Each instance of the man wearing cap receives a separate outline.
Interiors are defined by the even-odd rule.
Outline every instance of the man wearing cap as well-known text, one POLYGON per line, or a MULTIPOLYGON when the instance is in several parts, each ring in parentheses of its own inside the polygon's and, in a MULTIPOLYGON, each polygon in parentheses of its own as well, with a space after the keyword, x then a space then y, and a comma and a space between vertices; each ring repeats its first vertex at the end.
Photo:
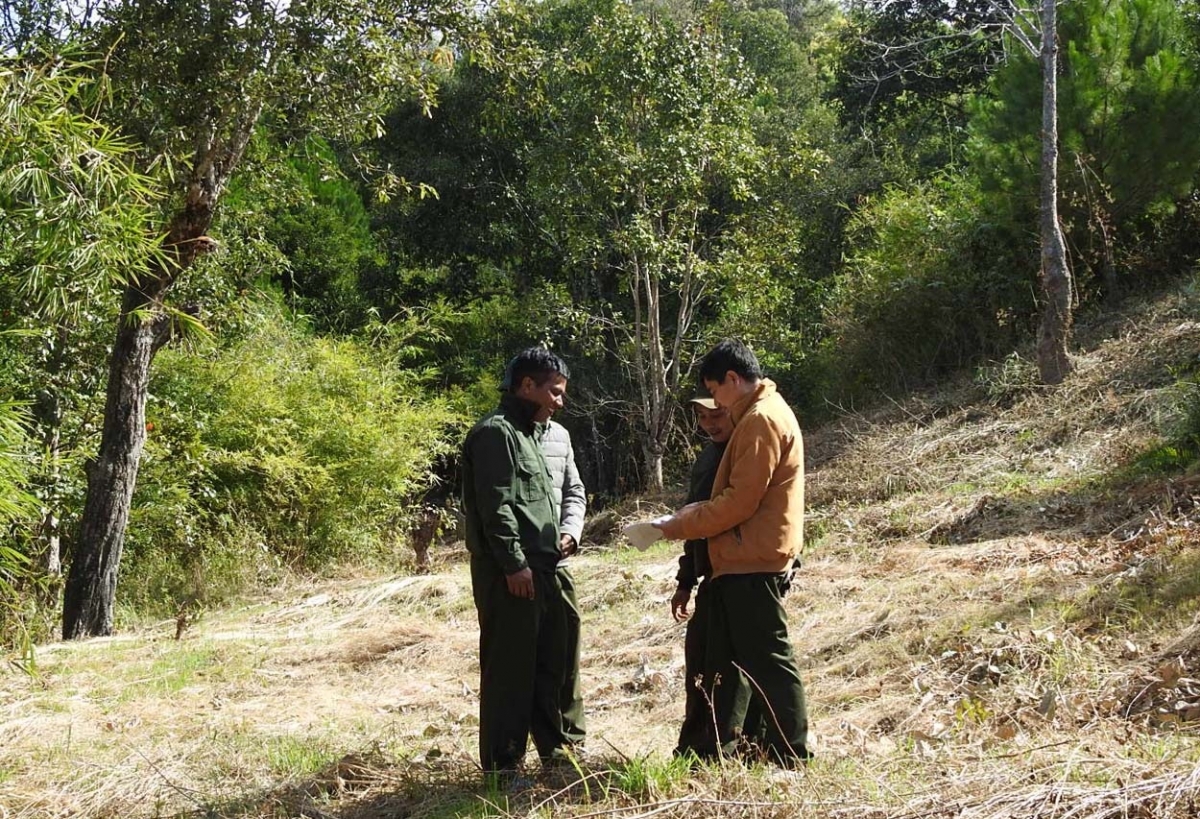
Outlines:
MULTIPOLYGON (((685 713, 674 755, 680 756, 692 754, 700 758, 710 758, 717 752, 712 727, 711 712, 700 684, 704 668, 709 616, 708 587, 712 571, 705 538, 686 540, 676 576, 677 589, 671 600, 671 612, 677 622, 687 620, 684 645, 685 713), (688 606, 694 587, 696 591, 694 607, 689 615, 688 606)), ((734 426, 728 412, 710 398, 698 397, 689 401, 695 411, 698 428, 708 436, 709 441, 692 466, 686 503, 709 500, 714 479, 734 426)))
POLYGON ((726 339, 711 350, 700 363, 700 379, 718 406, 728 409, 734 428, 713 480, 712 497, 652 522, 668 539, 707 538, 712 573, 709 588, 709 617, 705 659, 704 692, 711 702, 711 713, 721 749, 732 752, 748 706, 744 687, 728 683, 736 669, 746 673, 753 698, 758 699, 766 716, 765 750, 781 765, 793 767, 808 759, 806 699, 791 647, 782 600, 792 562, 802 547, 804 469, 802 435, 794 414, 763 372, 753 352, 739 341, 726 339))
POLYGON ((542 443, 546 420, 563 406, 569 373, 564 361, 544 348, 530 348, 515 356, 508 369, 508 387, 495 411, 484 417, 467 435, 463 450, 463 503, 473 591, 480 627, 480 758, 484 773, 512 777, 521 766, 530 734, 544 765, 565 759, 568 741, 563 732, 560 699, 566 673, 567 615, 557 569, 561 558, 560 516, 542 443))

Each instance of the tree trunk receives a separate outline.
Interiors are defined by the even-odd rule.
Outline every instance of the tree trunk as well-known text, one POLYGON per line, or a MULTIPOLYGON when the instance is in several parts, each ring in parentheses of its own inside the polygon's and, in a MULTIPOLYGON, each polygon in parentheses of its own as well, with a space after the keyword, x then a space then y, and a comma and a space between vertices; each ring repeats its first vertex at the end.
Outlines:
POLYGON ((126 288, 110 362, 102 436, 98 456, 88 463, 86 500, 64 594, 63 639, 111 635, 116 586, 128 516, 145 438, 145 413, 151 362, 165 332, 161 309, 149 321, 143 312, 154 302, 133 285, 126 288))
POLYGON ((62 573, 60 520, 53 508, 46 507, 43 511, 42 519, 39 525, 39 538, 43 544, 39 563, 44 576, 51 578, 59 578, 62 573))
POLYGON ((226 138, 219 136, 215 123, 208 123, 197 133, 195 157, 182 209, 171 220, 163 246, 164 254, 141 280, 126 286, 115 343, 111 355, 104 418, 99 454, 87 467, 87 495, 64 594, 63 639, 110 635, 118 572, 127 522, 145 438, 145 413, 151 365, 155 353, 170 336, 171 322, 163 301, 176 278, 202 254, 215 249, 207 234, 219 198, 248 143, 262 109, 262 101, 249 103, 226 138))
POLYGON ((661 302, 658 286, 658 275, 653 263, 633 253, 629 255, 630 277, 630 292, 634 307, 634 325, 632 334, 634 371, 641 408, 641 428, 638 433, 642 449, 645 472, 643 479, 645 489, 653 493, 661 492, 663 487, 662 468, 662 442, 663 414, 665 410, 665 367, 661 333, 661 302))
POLYGON ((1041 18, 1041 59, 1043 76, 1043 123, 1042 138, 1040 235, 1041 241, 1041 275, 1044 301, 1038 334, 1037 357, 1039 371, 1042 381, 1047 384, 1060 384, 1072 370, 1067 351, 1072 320, 1073 299, 1071 277, 1066 262, 1065 244, 1058 218, 1057 203, 1057 177, 1058 155, 1057 132, 1057 58, 1056 11, 1055 0, 1043 0, 1041 18))
POLYGON ((56 334, 54 349, 48 365, 47 381, 34 403, 34 417, 39 428, 44 460, 43 477, 41 478, 43 503, 36 537, 38 544, 38 566, 46 578, 58 578, 61 574, 61 540, 59 510, 61 471, 61 438, 63 411, 59 380, 64 364, 63 360, 67 331, 61 327, 56 334))
POLYGON ((643 449, 646 486, 651 492, 656 494, 662 492, 664 486, 663 469, 663 451, 656 441, 644 441, 643 449))
POLYGON ((657 264, 646 266, 647 320, 647 336, 650 370, 646 377, 644 387, 647 393, 648 410, 646 419, 647 435, 645 446, 648 488, 655 493, 660 493, 664 486, 662 466, 667 407, 666 364, 662 339, 660 271, 657 264))
POLYGON ((1105 301, 1114 306, 1121 298, 1121 286, 1117 271, 1114 248, 1107 224, 1102 224, 1100 228, 1102 242, 1101 279, 1103 283, 1105 301))
POLYGON ((165 244, 166 257, 143 280, 126 286, 110 361, 103 426, 98 456, 87 464, 87 490, 84 509, 70 564, 63 605, 63 638, 67 639, 110 635, 118 574, 127 523, 146 434, 146 405, 152 359, 170 334, 171 322, 162 300, 180 272, 211 245, 205 234, 212 219, 212 185, 193 183, 185 208, 172 221, 165 244))

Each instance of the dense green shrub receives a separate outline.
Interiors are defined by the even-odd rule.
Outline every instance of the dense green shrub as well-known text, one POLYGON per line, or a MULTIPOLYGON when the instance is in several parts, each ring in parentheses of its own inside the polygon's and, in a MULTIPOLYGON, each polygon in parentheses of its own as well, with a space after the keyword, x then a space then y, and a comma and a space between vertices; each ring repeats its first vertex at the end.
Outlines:
POLYGON ((907 190, 892 187, 865 205, 851 221, 852 246, 856 248, 829 299, 828 334, 820 350, 829 396, 851 396, 872 388, 898 389, 922 384, 951 369, 1009 350, 1032 314, 1037 261, 1034 237, 1013 236, 1001 225, 991 224, 981 195, 970 179, 944 176, 907 190))
MULTIPOLYGON (((21 409, 12 403, 0 403, 0 531, 8 531, 12 525, 28 519, 35 506, 33 500, 25 490, 28 477, 28 448, 21 409)), ((16 635, 9 633, 10 627, 19 626, 20 618, 15 616, 21 607, 19 587, 26 576, 29 563, 28 556, 14 548, 5 539, 0 539, 0 645, 13 643, 16 635)))
POLYGON ((285 567, 312 571, 340 561, 371 562, 386 559, 395 545, 395 534, 406 525, 413 499, 425 488, 433 460, 448 448, 458 418, 441 400, 427 395, 419 378, 393 367, 383 355, 362 342, 315 337, 276 316, 267 315, 253 331, 229 347, 197 352, 168 349, 159 355, 148 414, 148 441, 128 533, 127 565, 122 580, 125 603, 140 606, 213 598, 285 567))
MULTIPOLYGON (((0 529, 6 528, 28 514, 33 504, 32 499, 24 489, 28 482, 29 462, 28 442, 24 426, 27 420, 21 406, 11 402, 0 402, 0 529)), ((0 561, 0 575, 5 564, 0 561)))

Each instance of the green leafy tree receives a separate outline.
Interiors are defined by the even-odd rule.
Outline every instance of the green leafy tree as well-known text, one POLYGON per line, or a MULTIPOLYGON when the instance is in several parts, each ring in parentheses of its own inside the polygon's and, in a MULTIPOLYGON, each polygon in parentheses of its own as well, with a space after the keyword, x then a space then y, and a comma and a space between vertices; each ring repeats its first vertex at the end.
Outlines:
POLYGON ((110 57, 107 62, 122 123, 143 145, 145 162, 176 182, 162 231, 163 251, 143 274, 130 275, 123 293, 109 368, 103 428, 98 454, 89 464, 87 495, 64 599, 63 635, 68 638, 110 633, 117 578, 129 509, 145 438, 145 407, 152 359, 174 331, 188 324, 188 310, 170 309, 170 292, 199 258, 219 246, 209 233, 216 210, 262 119, 267 115, 299 132, 316 128, 349 142, 378 132, 378 114, 395 94, 414 94, 432 106, 435 75, 428 67, 451 58, 447 37, 474 17, 474 7, 448 0, 436 4, 307 0, 283 4, 261 0, 210 3, 205 0, 122 0, 103 5, 96 19, 80 20, 81 36, 110 57))
POLYGON ((998 4, 992 0, 949 2, 945 0, 868 0, 851 5, 848 24, 839 33, 838 65, 831 93, 842 103, 844 117, 863 126, 878 126, 900 119, 910 126, 949 118, 959 128, 966 123, 968 111, 966 103, 972 93, 981 90, 1005 59, 1002 34, 1005 23, 998 4))
MULTIPOLYGON (((29 478, 28 460, 30 449, 24 427, 26 418, 22 407, 8 401, 0 403, 0 527, 10 532, 29 517, 36 507, 35 500, 26 490, 29 478)), ((11 624, 20 624, 20 591, 31 570, 29 557, 6 538, 0 541, 0 644, 12 643, 11 624)))
POLYGON ((744 228, 734 217, 752 193, 763 164, 750 122, 757 88, 736 50, 722 37, 716 20, 683 29, 668 20, 642 15, 622 0, 592 0, 539 6, 524 25, 515 10, 498 23, 516 32, 514 49, 527 55, 511 76, 498 118, 518 135, 535 135, 517 150, 526 175, 522 196, 544 239, 553 247, 573 279, 572 290, 610 337, 619 366, 629 374, 636 397, 627 411, 639 421, 645 483, 652 489, 662 488, 662 458, 682 377, 692 355, 697 316, 730 266, 734 232, 744 228))
MULTIPOLYGON (((1059 123, 1060 144, 1066 160, 1061 177, 1064 221, 1070 226, 1070 240, 1079 259, 1092 262, 1098 283, 1109 293, 1118 291, 1116 252, 1121 243, 1131 239, 1139 222, 1192 190, 1200 163, 1200 144, 1190 136, 1200 128, 1200 95, 1185 24, 1177 4, 1168 0, 1082 0, 1064 6, 1059 31, 1062 53, 1059 123)), ((1030 106, 1036 105, 1036 86, 1030 87, 1040 69, 1032 59, 1018 55, 996 77, 992 95, 980 100, 973 124, 973 156, 988 185, 1027 212, 1031 206, 1036 183, 1034 158, 1039 150, 1039 123, 1030 106)))
POLYGON ((374 223, 388 249, 394 277, 378 305, 387 315, 396 310, 395 298, 428 303, 444 296, 459 302, 522 291, 535 281, 557 277, 558 265, 525 207, 526 203, 513 194, 523 188, 525 174, 516 152, 521 141, 537 139, 537 124, 526 121, 528 132, 518 134, 518 126, 511 118, 502 128, 487 119, 488 106, 505 107, 496 101, 504 87, 502 76, 487 71, 481 61, 463 61, 442 89, 436 116, 426 117, 417 104, 407 103, 387 116, 388 133, 373 146, 379 159, 401 176, 425 181, 437 195, 393 199, 372 205, 374 223))
POLYGON ((369 217, 358 186, 341 174, 336 157, 328 146, 309 139, 304 145, 304 152, 279 165, 253 195, 270 197, 270 205, 263 224, 263 238, 277 247, 287 264, 277 276, 294 310, 311 317, 317 330, 347 331, 365 325, 370 307, 365 291, 374 271, 383 265, 383 257, 370 228, 369 217))
MULTIPOLYGON (((26 463, 28 449, 23 425, 24 417, 21 406, 12 402, 0 403, 0 525, 8 526, 28 512, 33 500, 24 489, 28 471, 26 463)), ((0 573, 8 574, 14 565, 5 550, 0 558, 0 573)))
MULTIPOLYGON (((1074 307, 1071 271, 1067 265, 1065 243, 1059 219, 1058 59, 1057 0, 1042 0, 1035 4, 1017 0, 986 0, 976 8, 969 4, 944 4, 920 1, 896 4, 894 15, 887 4, 879 18, 889 39, 882 42, 862 37, 857 38, 871 56, 857 63, 882 66, 884 70, 871 76, 877 89, 887 79, 899 82, 901 88, 884 98, 902 102, 908 97, 904 77, 921 77, 926 70, 935 75, 958 63, 957 51, 970 53, 972 44, 991 42, 998 35, 1006 47, 1001 53, 1023 49, 1039 68, 1040 106, 1040 137, 1038 218, 1041 250, 1042 318, 1038 330, 1038 367, 1044 383, 1059 384, 1072 370, 1067 352, 1074 307), (959 15, 959 10, 982 12, 959 15)), ((980 56, 996 52, 985 47, 980 56)))
POLYGON ((54 44, 70 30, 70 6, 56 0, 7 0, 0 4, 0 52, 7 54, 28 51, 39 45, 54 44))
POLYGON ((813 409, 822 401, 813 386, 808 358, 822 336, 823 306, 830 284, 844 261, 844 222, 853 210, 846 204, 856 198, 855 187, 871 183, 850 150, 852 142, 839 126, 836 109, 825 97, 827 82, 811 43, 821 35, 821 4, 786 3, 779 9, 769 2, 766 8, 734 11, 721 19, 725 32, 759 82, 751 124, 766 164, 752 200, 744 205, 737 217, 746 228, 733 232, 738 238, 738 270, 721 285, 719 310, 711 311, 704 322, 719 335, 738 335, 751 342, 772 375, 793 402, 810 401, 813 409), (812 15, 801 13, 811 6, 812 15))
MULTIPOLYGON (((450 385, 494 384, 497 367, 490 350, 512 351, 537 339, 568 355, 575 373, 565 421, 571 428, 591 488, 605 493, 646 483, 645 425, 629 423, 643 415, 626 331, 635 312, 626 280, 610 265, 580 260, 570 236, 582 239, 549 191, 533 192, 553 174, 569 174, 563 163, 588 124, 587 110, 601 94, 558 108, 529 105, 547 92, 549 78, 537 76, 556 53, 575 54, 593 18, 611 16, 600 4, 578 2, 516 10, 498 22, 494 60, 465 62, 445 87, 437 116, 423 119, 415 105, 396 112, 388 121, 398 123, 378 145, 380 157, 400 174, 430 181, 438 196, 394 201, 372 209, 391 254, 392 295, 405 293, 408 301, 452 307, 462 318, 432 361, 462 363, 444 368, 450 385), (472 315, 485 320, 493 344, 477 350, 461 339, 474 339, 472 315), (517 305, 503 325, 495 323, 500 301, 517 305)), ((680 377, 686 380, 687 361, 714 331, 752 338, 760 350, 776 349, 774 376, 799 377, 801 350, 819 313, 817 278, 827 277, 842 251, 827 224, 844 217, 823 179, 837 140, 835 116, 821 98, 817 66, 784 13, 772 7, 710 11, 654 4, 644 25, 721 42, 750 91, 743 100, 744 128, 753 141, 753 196, 741 198, 715 169, 702 182, 706 215, 701 221, 708 282, 692 316, 680 377)), ((571 207, 580 212, 611 207, 600 185, 595 200, 577 197, 571 207)), ((674 325, 676 290, 664 286, 665 323, 674 325)), ((614 97, 595 111, 610 120, 622 102, 614 97)), ((567 81, 559 77, 555 97, 568 96, 567 81)), ((652 116, 671 116, 651 103, 652 116)), ((386 316, 395 308, 380 302, 386 316)))

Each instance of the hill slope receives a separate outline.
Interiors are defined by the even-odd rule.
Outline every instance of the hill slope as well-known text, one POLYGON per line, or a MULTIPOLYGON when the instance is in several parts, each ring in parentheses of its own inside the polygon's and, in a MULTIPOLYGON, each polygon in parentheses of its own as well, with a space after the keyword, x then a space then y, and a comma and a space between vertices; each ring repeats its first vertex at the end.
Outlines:
MULTIPOLYGON (((1107 319, 1080 332, 1077 374, 1059 390, 1034 387, 1031 365, 1014 358, 940 393, 919 396, 808 431, 811 541, 806 566, 786 605, 810 700, 817 760, 800 776, 730 764, 690 772, 668 760, 682 708, 682 628, 668 617, 676 549, 666 544, 643 555, 601 543, 574 560, 585 621, 584 689, 590 720, 589 756, 574 781, 548 781, 514 794, 484 790, 474 766, 477 632, 461 547, 444 545, 432 575, 344 580, 282 589, 241 609, 208 613, 176 639, 175 621, 109 639, 41 647, 35 672, 0 671, 0 816, 416 817, 458 815, 852 817, 1193 816, 1200 789, 1196 727, 1200 712, 1200 642, 1194 627, 1200 583, 1196 501, 1200 480, 1152 471, 1171 454, 1159 449, 1181 419, 1179 379, 1200 362, 1200 329, 1192 296, 1182 292, 1107 319)), ((643 516, 657 503, 630 502, 625 517, 643 516)))

